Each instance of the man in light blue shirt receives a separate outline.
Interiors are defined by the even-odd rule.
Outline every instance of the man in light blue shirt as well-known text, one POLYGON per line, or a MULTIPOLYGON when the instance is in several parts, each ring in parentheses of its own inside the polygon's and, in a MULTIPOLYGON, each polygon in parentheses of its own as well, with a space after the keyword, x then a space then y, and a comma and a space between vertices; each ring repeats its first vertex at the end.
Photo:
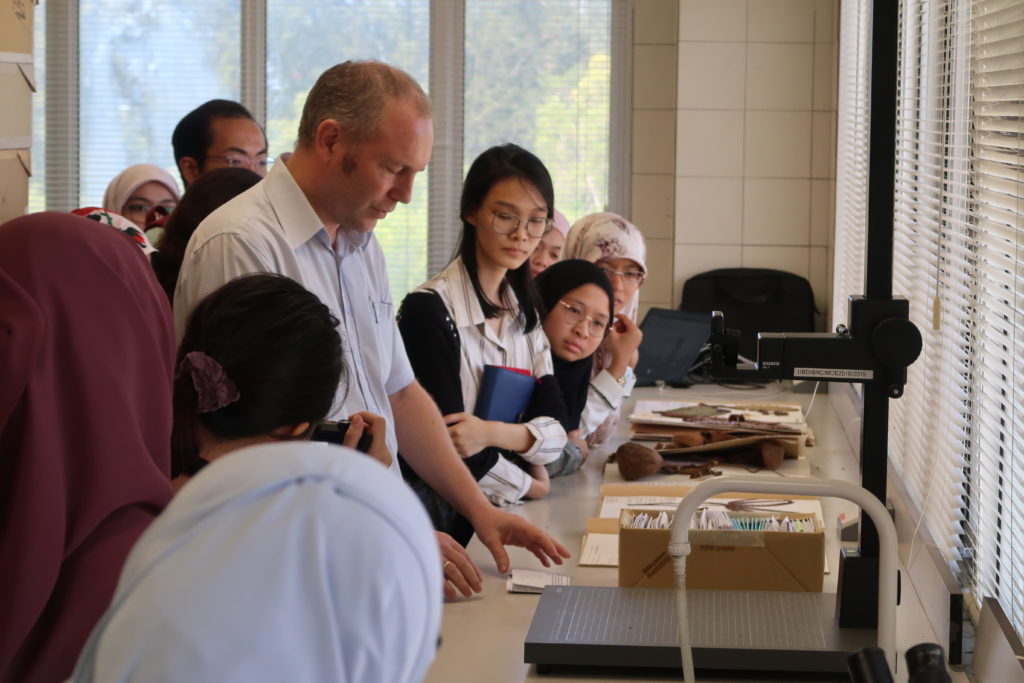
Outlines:
MULTIPOLYGON (((398 204, 410 202, 414 178, 429 162, 433 137, 429 102, 417 83, 405 72, 378 62, 347 62, 328 69, 309 92, 300 123, 297 149, 288 161, 274 166, 267 179, 227 203, 204 220, 188 243, 174 298, 175 327, 180 339, 189 314, 202 297, 236 276, 253 272, 274 272, 294 278, 316 294, 340 320, 347 377, 340 388, 333 418, 367 410, 387 418, 389 450, 401 454, 418 474, 468 519, 504 574, 510 565, 503 545, 519 545, 532 551, 546 566, 570 556, 563 546, 524 519, 494 508, 485 498, 452 445, 437 407, 413 375, 395 320, 383 253, 372 231, 398 204)), ((481 576, 464 549, 446 534, 438 533, 446 580, 446 594, 454 598, 456 588, 466 596, 481 589, 481 576)))

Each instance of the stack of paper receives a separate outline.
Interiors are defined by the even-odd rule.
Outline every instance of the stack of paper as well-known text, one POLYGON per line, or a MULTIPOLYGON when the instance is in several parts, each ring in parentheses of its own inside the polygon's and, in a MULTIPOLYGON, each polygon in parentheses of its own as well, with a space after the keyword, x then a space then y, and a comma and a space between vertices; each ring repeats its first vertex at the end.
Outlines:
POLYGON ((630 418, 634 440, 650 439, 669 442, 681 432, 710 437, 701 445, 667 447, 660 451, 663 456, 712 455, 717 451, 732 450, 770 439, 780 442, 787 457, 802 457, 809 431, 799 404, 791 403, 691 402, 656 400, 638 400, 630 418))
POLYGON ((537 570, 530 570, 513 568, 507 579, 507 592, 514 593, 542 593, 545 585, 569 585, 571 581, 570 577, 537 570))

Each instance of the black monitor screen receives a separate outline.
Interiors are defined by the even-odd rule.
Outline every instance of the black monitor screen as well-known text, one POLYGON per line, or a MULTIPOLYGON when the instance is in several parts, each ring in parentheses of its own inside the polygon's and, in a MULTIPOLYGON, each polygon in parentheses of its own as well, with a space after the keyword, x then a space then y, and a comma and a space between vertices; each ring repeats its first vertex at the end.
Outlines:
POLYGON ((639 361, 636 368, 637 386, 654 386, 659 380, 670 386, 684 386, 689 384, 688 377, 701 350, 709 337, 711 316, 705 313, 694 313, 670 309, 652 308, 647 313, 640 327, 643 333, 643 339, 639 349, 639 361))

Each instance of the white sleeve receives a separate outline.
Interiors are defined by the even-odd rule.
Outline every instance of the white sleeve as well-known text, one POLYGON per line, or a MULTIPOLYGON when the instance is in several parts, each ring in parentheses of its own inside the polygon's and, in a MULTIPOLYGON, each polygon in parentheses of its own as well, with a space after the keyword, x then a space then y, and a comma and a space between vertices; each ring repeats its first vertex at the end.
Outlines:
POLYGON ((207 295, 233 279, 245 274, 274 271, 270 260, 236 233, 222 233, 212 237, 197 248, 187 254, 182 264, 174 294, 173 309, 176 338, 180 344, 188 319, 196 305, 207 295))
POLYGON ((502 507, 516 504, 527 494, 532 483, 532 477, 521 468, 499 455, 498 459, 495 464, 479 481, 479 485, 482 491, 492 504, 502 507))
POLYGON ((607 370, 603 370, 591 379, 588 391, 586 404, 580 418, 579 426, 584 436, 591 434, 607 419, 609 415, 620 408, 625 398, 629 396, 636 380, 635 376, 628 368, 623 383, 620 384, 607 370))
POLYGON ((534 437, 534 441, 529 450, 520 454, 526 461, 532 464, 542 465, 556 460, 560 455, 568 439, 564 429, 559 421, 551 417, 542 416, 523 423, 534 437))

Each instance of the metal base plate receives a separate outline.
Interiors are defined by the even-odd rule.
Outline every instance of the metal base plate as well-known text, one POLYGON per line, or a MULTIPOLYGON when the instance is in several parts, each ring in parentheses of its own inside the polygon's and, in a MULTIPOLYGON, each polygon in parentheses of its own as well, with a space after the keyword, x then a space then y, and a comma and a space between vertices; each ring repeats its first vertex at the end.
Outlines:
MULTIPOLYGON (((695 669, 735 671, 845 673, 847 655, 876 642, 875 629, 840 629, 835 621, 835 594, 762 591, 728 591, 688 590, 687 599, 695 669)), ((544 591, 525 641, 524 661, 537 664, 540 671, 555 666, 681 668, 673 589, 566 586, 548 586, 544 591)))

